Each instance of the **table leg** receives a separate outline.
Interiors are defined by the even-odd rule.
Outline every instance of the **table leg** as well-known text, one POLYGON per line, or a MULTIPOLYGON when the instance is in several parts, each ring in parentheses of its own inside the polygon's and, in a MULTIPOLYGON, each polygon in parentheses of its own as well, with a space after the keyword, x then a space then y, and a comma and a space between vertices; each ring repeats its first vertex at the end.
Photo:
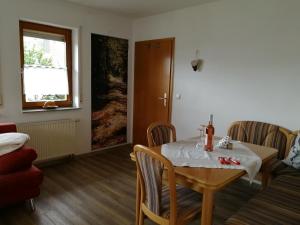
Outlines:
POLYGON ((208 189, 204 189, 203 196, 202 207, 201 224, 202 225, 212 225, 213 223, 213 213, 214 197, 214 193, 213 191, 208 189))
POLYGON ((136 225, 139 225, 139 221, 140 207, 140 206, 141 190, 139 178, 138 174, 137 173, 136 186, 136 225))
POLYGON ((262 167, 260 171, 261 173, 261 181, 262 185, 261 189, 264 190, 270 183, 272 179, 271 171, 279 165, 277 164, 281 162, 275 158, 273 158, 269 160, 269 161, 262 165, 262 167))
POLYGON ((262 181, 261 179, 262 184, 262 188, 263 190, 269 185, 270 179, 270 172, 266 169, 265 169, 261 171, 262 173, 262 179, 261 177, 262 181))

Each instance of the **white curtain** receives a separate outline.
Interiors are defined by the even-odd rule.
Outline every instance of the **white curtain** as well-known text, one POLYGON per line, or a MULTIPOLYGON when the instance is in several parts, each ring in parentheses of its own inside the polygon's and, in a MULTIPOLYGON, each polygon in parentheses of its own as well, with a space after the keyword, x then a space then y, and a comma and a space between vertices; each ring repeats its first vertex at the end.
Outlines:
POLYGON ((25 66, 24 71, 24 78, 23 76, 24 84, 24 93, 27 95, 65 95, 69 94, 68 85, 68 80, 67 69, 61 68, 36 67, 25 66))

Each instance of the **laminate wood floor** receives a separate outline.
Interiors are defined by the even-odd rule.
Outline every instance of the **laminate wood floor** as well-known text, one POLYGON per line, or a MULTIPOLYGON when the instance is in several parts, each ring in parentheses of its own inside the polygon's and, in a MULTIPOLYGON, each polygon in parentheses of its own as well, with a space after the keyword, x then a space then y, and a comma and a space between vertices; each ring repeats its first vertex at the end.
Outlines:
MULTIPOLYGON (((43 169, 45 177, 41 189, 41 194, 36 200, 36 212, 32 213, 22 204, 0 209, 0 225, 133 225, 135 218, 135 190, 136 172, 135 165, 130 159, 129 154, 131 149, 127 147, 122 147, 117 149, 97 154, 76 158, 68 162, 48 167, 43 169)), ((252 185, 251 187, 247 181, 240 180, 216 195, 216 200, 214 216, 214 224, 219 225, 224 224, 224 221, 233 214, 255 194, 258 192, 258 185, 252 185)), ((190 224, 194 225, 200 225, 200 219, 190 224)), ((152 225, 152 222, 146 220, 145 225, 152 225)))

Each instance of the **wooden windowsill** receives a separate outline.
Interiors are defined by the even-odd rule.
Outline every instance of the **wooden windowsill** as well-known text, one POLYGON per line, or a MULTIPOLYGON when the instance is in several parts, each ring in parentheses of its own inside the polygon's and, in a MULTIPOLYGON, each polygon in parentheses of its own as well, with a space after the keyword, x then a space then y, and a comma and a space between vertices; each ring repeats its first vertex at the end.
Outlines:
POLYGON ((36 109, 24 109, 23 108, 22 113, 27 113, 42 112, 50 112, 59 111, 74 110, 78 110, 82 108, 79 107, 58 107, 60 108, 50 109, 42 109, 44 108, 36 109))

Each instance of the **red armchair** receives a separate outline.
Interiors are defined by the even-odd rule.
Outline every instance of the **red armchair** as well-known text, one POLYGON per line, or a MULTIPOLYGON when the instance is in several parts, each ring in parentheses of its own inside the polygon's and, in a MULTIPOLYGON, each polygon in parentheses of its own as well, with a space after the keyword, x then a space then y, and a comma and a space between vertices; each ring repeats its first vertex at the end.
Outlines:
MULTIPOLYGON (((30 204, 31 209, 34 210, 35 208, 33 199, 40 194, 40 186, 43 179, 43 175, 41 170, 40 170, 31 164, 37 157, 36 151, 34 149, 24 146, 17 150, 7 154, 0 156, 0 208, 9 205, 19 202, 28 200, 30 204)), ((16 132, 16 125, 12 123, 0 123, 0 133, 16 132)))

